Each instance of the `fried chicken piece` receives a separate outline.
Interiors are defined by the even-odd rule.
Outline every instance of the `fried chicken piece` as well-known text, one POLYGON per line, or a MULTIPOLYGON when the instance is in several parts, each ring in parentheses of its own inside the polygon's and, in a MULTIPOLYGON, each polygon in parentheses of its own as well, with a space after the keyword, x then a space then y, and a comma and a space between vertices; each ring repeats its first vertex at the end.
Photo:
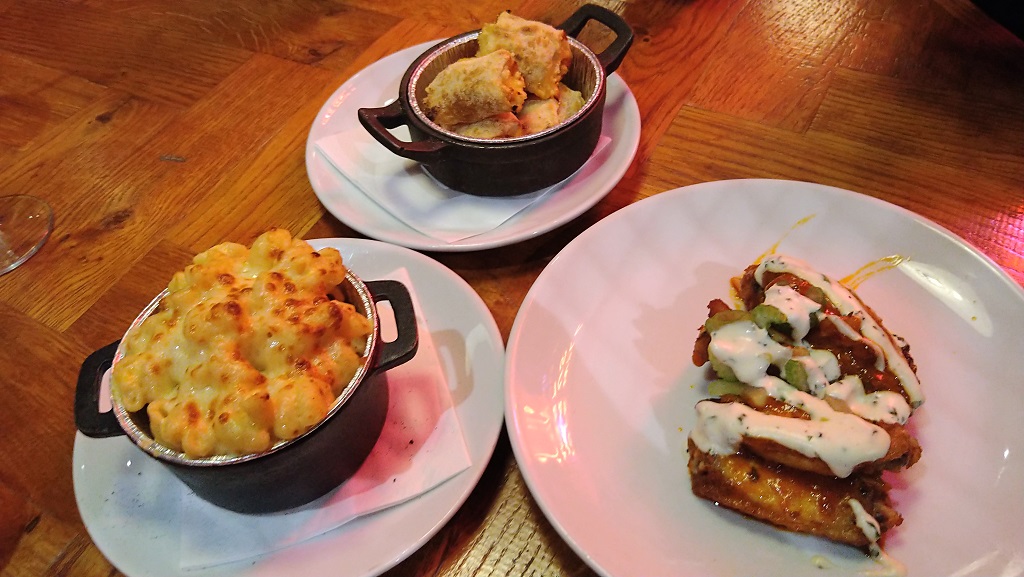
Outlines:
POLYGON ((719 298, 708 303, 708 318, 700 329, 691 355, 695 366, 708 366, 716 378, 709 385, 710 398, 697 403, 698 420, 687 445, 693 494, 777 527, 868 548, 873 556, 882 555, 879 542, 883 534, 903 521, 892 507, 882 473, 910 467, 920 459, 923 449, 904 424, 924 399, 908 345, 885 328, 881 320, 855 293, 801 261, 782 255, 769 255, 730 282, 743 307, 735 310, 719 298))
POLYGON ((688 445, 689 459, 688 465, 693 494, 753 518, 790 531, 818 535, 838 542, 860 547, 868 547, 873 543, 858 522, 857 511, 851 501, 857 501, 867 514, 878 522, 879 535, 902 523, 902 517, 893 509, 887 494, 887 485, 879 474, 855 474, 843 479, 794 469, 769 462, 755 455, 742 452, 726 455, 713 455, 701 452, 691 440, 688 445))
MULTIPOLYGON (((791 287, 797 292, 821 305, 821 312, 838 320, 854 332, 860 332, 863 319, 869 318, 878 324, 906 362, 911 373, 916 373, 916 366, 910 352, 910 347, 885 329, 882 320, 872 308, 851 293, 861 311, 853 314, 843 314, 838 303, 833 303, 821 289, 807 280, 789 272, 765 272, 762 279, 763 285, 758 283, 755 277, 758 265, 748 267, 741 276, 731 280, 731 284, 747 310, 751 310, 764 301, 766 288, 777 285, 791 287)), ((832 351, 839 359, 843 374, 859 374, 869 391, 886 390, 900 393, 916 406, 922 400, 915 400, 892 369, 878 370, 873 366, 878 352, 877 347, 870 347, 863 341, 851 340, 836 323, 822 322, 808 335, 807 340, 811 346, 832 351)))
MULTIPOLYGON (((885 423, 874 423, 889 433, 890 441, 888 452, 882 458, 859 465, 854 469, 855 473, 876 472, 884 470, 895 471, 912 466, 919 460, 922 451, 917 439, 912 436, 903 425, 885 423)), ((742 448, 769 461, 821 475, 833 475, 826 463, 818 458, 809 457, 769 439, 745 436, 740 443, 742 448)), ((739 395, 725 395, 719 401, 724 402, 740 402, 763 413, 784 418, 809 418, 806 413, 769 396, 739 395)))

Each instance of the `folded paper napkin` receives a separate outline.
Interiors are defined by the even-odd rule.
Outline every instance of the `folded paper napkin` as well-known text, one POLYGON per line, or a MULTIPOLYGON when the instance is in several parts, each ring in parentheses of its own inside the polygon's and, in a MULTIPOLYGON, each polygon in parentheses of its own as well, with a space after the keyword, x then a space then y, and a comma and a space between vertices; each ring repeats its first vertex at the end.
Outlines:
MULTIPOLYGON (((460 241, 495 229, 510 218, 561 187, 566 181, 534 192, 508 197, 483 197, 461 193, 448 188, 435 180, 422 169, 420 164, 391 153, 379 143, 360 125, 316 140, 315 146, 334 167, 360 190, 394 217, 420 233, 448 243, 460 241)), ((610 138, 602 134, 590 161, 610 142, 610 138)), ((410 138, 407 127, 401 126, 394 131, 398 139, 408 142, 410 138)))
MULTIPOLYGON (((262 515, 248 515, 231 512, 212 505, 184 489, 181 501, 181 569, 189 570, 247 559, 299 543, 336 528, 358 517, 397 505, 425 493, 469 467, 471 462, 442 368, 406 270, 400 269, 387 277, 400 281, 411 291, 417 316, 419 347, 414 359, 384 373, 390 393, 390 404, 384 430, 370 455, 355 475, 333 492, 303 507, 281 513, 262 515)), ((394 333, 393 327, 382 326, 383 334, 394 333)))

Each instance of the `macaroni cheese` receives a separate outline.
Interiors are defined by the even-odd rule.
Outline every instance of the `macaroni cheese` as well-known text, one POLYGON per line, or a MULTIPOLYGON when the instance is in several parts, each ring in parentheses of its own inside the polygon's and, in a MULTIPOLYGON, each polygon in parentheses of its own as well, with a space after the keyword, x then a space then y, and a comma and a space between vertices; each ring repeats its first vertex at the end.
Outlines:
POLYGON ((329 247, 318 252, 280 228, 258 236, 250 249, 235 243, 222 243, 196 256, 190 265, 172 277, 166 295, 155 312, 125 338, 124 355, 113 369, 112 394, 129 411, 147 411, 154 440, 191 458, 253 454, 268 450, 279 441, 297 438, 324 418, 339 393, 361 367, 372 325, 354 306, 330 296, 347 275, 339 252, 329 247))

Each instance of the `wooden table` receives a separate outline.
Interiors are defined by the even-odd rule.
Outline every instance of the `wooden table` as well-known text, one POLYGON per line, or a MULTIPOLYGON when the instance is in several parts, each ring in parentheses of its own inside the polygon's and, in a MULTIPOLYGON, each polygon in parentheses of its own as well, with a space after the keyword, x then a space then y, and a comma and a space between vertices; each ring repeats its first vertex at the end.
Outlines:
MULTIPOLYGON (((55 232, 38 255, 0 280, 0 563, 3 576, 120 575, 91 542, 77 511, 72 484, 73 387, 85 355, 118 338, 139 309, 196 253, 224 240, 250 243, 260 232, 277 225, 305 238, 360 236, 326 211, 309 185, 303 150, 312 120, 329 95, 345 80, 375 60, 411 45, 477 28, 504 9, 551 23, 560 22, 579 5, 573 1, 338 0, 124 2, 0 0, 0 194, 30 193, 46 198, 56 211, 55 232)), ((1024 284, 1024 44, 966 0, 758 0, 712 1, 602 1, 634 27, 636 40, 619 71, 638 101, 643 123, 639 149, 623 180, 598 205, 565 226, 520 244, 478 252, 429 254, 467 280, 486 302, 506 339, 523 297, 546 263, 583 230, 626 205, 673 188, 703 181, 755 177, 812 181, 860 192, 908 208, 960 234, 1024 284)), ((592 573, 552 528, 530 496, 503 435, 481 483, 455 517, 428 544, 386 575, 588 575, 592 573)))

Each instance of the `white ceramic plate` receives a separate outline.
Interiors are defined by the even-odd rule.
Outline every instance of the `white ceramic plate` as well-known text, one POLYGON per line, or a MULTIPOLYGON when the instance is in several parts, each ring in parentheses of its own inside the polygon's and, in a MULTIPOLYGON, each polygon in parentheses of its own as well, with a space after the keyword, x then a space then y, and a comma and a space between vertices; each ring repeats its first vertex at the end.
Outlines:
POLYGON ((435 42, 429 42, 399 51, 376 62, 353 76, 340 87, 323 106, 312 125, 306 146, 306 165, 310 183, 320 201, 330 213, 354 230, 373 238, 420 250, 455 252, 479 250, 512 244, 547 232, 571 220, 594 205, 610 192, 623 176, 638 148, 641 122, 637 103, 624 81, 615 73, 608 78, 602 134, 611 138, 607 162, 576 174, 556 192, 516 215, 494 230, 452 243, 447 243, 414 230, 383 209, 338 172, 313 145, 319 138, 358 126, 357 110, 362 107, 379 107, 397 97, 402 76, 410 64, 435 42))
POLYGON ((472 462, 470 468, 431 491, 405 503, 349 523, 315 539, 263 557, 201 570, 179 571, 179 481, 161 465, 148 458, 125 438, 93 439, 77 433, 73 456, 74 487, 81 516, 96 545, 119 570, 132 577, 208 576, 337 577, 378 575, 406 558, 430 538, 452 517, 477 483, 492 454, 503 420, 501 379, 503 363, 503 341, 490 312, 472 288, 448 268, 414 251, 374 241, 355 239, 324 239, 309 241, 316 249, 331 245, 339 249, 347 265, 364 280, 372 280, 404 267, 408 272, 447 378, 472 462), (112 517, 108 500, 123 503, 112 517))
POLYGON ((877 259, 898 253, 911 259, 905 266, 872 275, 857 291, 910 346, 928 399, 911 421, 924 451, 920 463, 893 478, 893 499, 906 521, 888 535, 887 550, 914 575, 1021 575, 1024 567, 1024 420, 1020 417, 1024 360, 1019 343, 1024 325, 1024 291, 986 257, 943 228, 905 210, 856 193, 814 184, 763 180, 711 182, 666 192, 624 208, 585 231, 552 260, 527 294, 510 334, 506 357, 506 420, 517 461, 534 496, 557 530, 589 565, 605 576, 846 575, 879 568, 859 550, 773 529, 691 495, 685 443, 694 422, 693 404, 707 396, 703 372, 690 362, 694 340, 712 298, 729 298, 728 280, 781 240, 777 252, 798 256, 838 279, 877 259))

